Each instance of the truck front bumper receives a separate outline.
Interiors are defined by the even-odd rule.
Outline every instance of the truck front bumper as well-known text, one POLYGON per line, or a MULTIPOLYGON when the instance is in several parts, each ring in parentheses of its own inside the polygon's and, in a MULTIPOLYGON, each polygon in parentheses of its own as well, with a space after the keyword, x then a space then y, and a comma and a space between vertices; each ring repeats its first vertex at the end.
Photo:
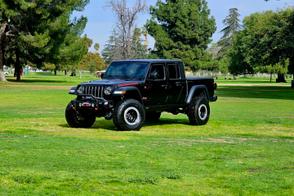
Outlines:
POLYGON ((91 95, 80 95, 78 96, 80 97, 75 100, 74 101, 75 106, 78 111, 86 113, 93 113, 98 117, 106 116, 107 114, 111 112, 113 107, 111 103, 107 100, 103 98, 98 98, 91 95))

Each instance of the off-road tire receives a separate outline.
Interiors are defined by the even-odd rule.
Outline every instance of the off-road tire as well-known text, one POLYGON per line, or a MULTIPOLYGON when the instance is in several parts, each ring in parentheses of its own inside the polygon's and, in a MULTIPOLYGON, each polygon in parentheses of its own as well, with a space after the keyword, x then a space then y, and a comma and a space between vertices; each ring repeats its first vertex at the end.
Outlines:
POLYGON ((79 114, 79 113, 75 108, 73 103, 71 101, 67 106, 65 112, 65 117, 67 122, 70 127, 77 128, 88 128, 92 127, 92 126, 95 122, 96 121, 96 117, 95 116, 90 114, 88 115, 83 115, 79 114))
POLYGON ((189 121, 191 125, 203 125, 207 124, 208 121, 210 116, 210 108, 208 99, 204 96, 199 96, 201 97, 196 97, 192 99, 191 103, 189 104, 188 109, 187 116, 188 114, 189 121))
POLYGON ((155 122, 159 121, 161 114, 161 112, 146 112, 146 115, 145 122, 155 122))
POLYGON ((113 115, 113 122, 117 129, 121 131, 136 130, 140 130, 145 120, 145 111, 143 106, 139 101, 132 99, 128 99, 120 102, 116 105, 113 115))

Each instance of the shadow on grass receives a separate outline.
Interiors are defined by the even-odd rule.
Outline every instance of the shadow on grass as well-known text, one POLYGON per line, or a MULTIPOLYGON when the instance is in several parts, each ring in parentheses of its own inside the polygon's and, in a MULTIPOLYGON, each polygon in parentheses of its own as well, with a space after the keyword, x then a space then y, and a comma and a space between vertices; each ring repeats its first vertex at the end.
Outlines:
POLYGON ((237 84, 235 85, 240 84, 276 84, 274 83, 269 81, 263 80, 228 80, 220 79, 215 81, 218 83, 222 83, 226 84, 228 83, 233 84, 237 84))
POLYGON ((143 126, 147 127, 162 125, 171 125, 169 124, 176 125, 185 125, 190 126, 189 122, 188 121, 188 116, 187 119, 182 119, 166 118, 160 118, 160 120, 155 122, 145 122, 143 126))
POLYGON ((24 83, 66 83, 66 81, 60 80, 53 80, 39 79, 35 79, 31 78, 33 79, 22 79, 21 81, 17 81, 14 79, 7 79, 7 81, 15 83, 21 83, 19 84, 24 83))
POLYGON ((252 98, 273 99, 294 100, 294 89, 291 88, 286 86, 285 87, 269 86, 263 87, 265 86, 230 86, 222 87, 224 86, 220 87, 219 87, 217 91, 217 95, 221 97, 226 97, 247 98, 252 98))
MULTIPOLYGON (((155 122, 145 122, 143 125, 143 127, 148 127, 166 125, 185 125, 190 126, 188 122, 188 120, 182 119, 177 119, 161 118, 159 121, 155 122)), ((118 131, 118 130, 114 125, 111 120, 105 120, 99 119, 101 120, 97 120, 95 124, 90 128, 88 129, 103 129, 111 131, 118 131)), ((68 124, 60 124, 59 126, 63 128, 70 128, 68 124)))

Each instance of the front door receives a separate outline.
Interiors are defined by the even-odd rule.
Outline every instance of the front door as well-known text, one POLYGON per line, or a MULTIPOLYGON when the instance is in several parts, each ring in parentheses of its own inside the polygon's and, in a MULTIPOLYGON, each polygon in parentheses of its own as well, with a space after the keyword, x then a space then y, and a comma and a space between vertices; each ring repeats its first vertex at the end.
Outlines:
POLYGON ((167 80, 165 66, 163 63, 155 63, 157 64, 152 64, 150 68, 144 89, 144 94, 143 96, 145 100, 146 105, 156 106, 157 105, 162 105, 166 104, 167 98, 167 80))

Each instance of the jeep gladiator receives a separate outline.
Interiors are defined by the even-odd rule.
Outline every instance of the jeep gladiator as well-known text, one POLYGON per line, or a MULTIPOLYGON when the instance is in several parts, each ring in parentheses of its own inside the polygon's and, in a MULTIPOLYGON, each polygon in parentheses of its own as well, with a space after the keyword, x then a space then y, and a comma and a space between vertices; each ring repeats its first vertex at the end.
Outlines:
POLYGON ((190 124, 195 125, 204 125, 208 122, 210 114, 210 109, 209 102, 213 102, 217 100, 217 96, 215 96, 214 92, 217 86, 213 78, 187 78, 185 75, 184 66, 181 60, 140 59, 142 60, 125 60, 112 62, 107 69, 101 80, 91 81, 81 84, 76 87, 71 88, 69 93, 76 95, 76 99, 72 100, 66 108, 65 115, 67 123, 70 127, 83 128, 89 128, 95 123, 96 117, 103 117, 108 120, 113 119, 114 124, 118 130, 139 130, 145 121, 150 122, 159 120, 162 112, 169 112, 175 115, 181 113, 188 115, 190 124))

